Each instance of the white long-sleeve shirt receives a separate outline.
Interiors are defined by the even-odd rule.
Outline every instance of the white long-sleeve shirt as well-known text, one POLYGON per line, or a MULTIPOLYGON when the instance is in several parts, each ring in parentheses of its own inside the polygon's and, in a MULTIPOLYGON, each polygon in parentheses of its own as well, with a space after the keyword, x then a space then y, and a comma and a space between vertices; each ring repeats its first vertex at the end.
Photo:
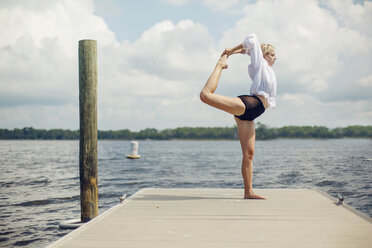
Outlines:
POLYGON ((251 59, 251 63, 248 68, 249 75, 253 81, 250 90, 250 95, 261 95, 265 97, 268 101, 270 107, 276 107, 276 100, 275 100, 277 88, 276 76, 271 66, 270 67, 265 59, 264 59, 260 45, 255 34, 249 34, 244 40, 242 44, 246 54, 250 55, 251 59))

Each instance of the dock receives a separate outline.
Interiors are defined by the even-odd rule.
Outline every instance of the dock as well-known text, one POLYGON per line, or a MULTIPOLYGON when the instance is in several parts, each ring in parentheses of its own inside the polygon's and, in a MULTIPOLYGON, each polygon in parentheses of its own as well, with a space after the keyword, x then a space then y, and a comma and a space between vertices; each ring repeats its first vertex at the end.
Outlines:
POLYGON ((182 189, 148 188, 139 191, 123 201, 49 246, 49 248, 66 247, 70 248, 99 247, 128 247, 133 248, 142 247, 161 248, 168 247, 177 248, 181 247, 222 248, 255 247, 259 248, 286 247, 336 248, 351 247, 372 247, 372 223, 371 218, 353 209, 345 204, 337 204, 337 200, 319 191, 306 189, 256 189, 256 193, 267 197, 268 200, 243 200, 243 189, 194 189, 190 188, 182 189))

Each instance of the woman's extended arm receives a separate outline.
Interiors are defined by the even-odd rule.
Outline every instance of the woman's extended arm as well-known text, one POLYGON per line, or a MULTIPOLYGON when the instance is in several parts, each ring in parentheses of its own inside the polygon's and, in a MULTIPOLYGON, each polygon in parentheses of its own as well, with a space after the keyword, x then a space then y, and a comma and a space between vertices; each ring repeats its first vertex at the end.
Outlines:
POLYGON ((226 48, 224 52, 220 55, 223 56, 225 53, 228 57, 233 54, 238 54, 238 53, 242 54, 245 53, 245 49, 242 44, 240 44, 235 47, 231 48, 226 48))

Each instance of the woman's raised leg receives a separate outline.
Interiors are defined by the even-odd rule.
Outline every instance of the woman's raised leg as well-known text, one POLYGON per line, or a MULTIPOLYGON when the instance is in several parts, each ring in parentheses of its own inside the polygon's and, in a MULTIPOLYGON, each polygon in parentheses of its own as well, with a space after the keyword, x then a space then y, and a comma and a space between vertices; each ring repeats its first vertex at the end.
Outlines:
POLYGON ((237 123, 238 133, 241 145, 243 157, 242 162, 242 166, 241 170, 244 183, 244 199, 266 199, 265 197, 254 194, 252 183, 253 173, 253 159, 254 155, 255 137, 255 132, 254 121, 243 121, 235 117, 236 123, 237 123))
POLYGON ((228 68, 226 61, 228 55, 223 55, 219 60, 216 65, 212 73, 201 92, 200 97, 201 101, 209 105, 227 112, 234 115, 239 115, 243 114, 245 110, 245 106, 241 100, 237 97, 233 97, 235 98, 214 94, 218 84, 222 70, 228 68))

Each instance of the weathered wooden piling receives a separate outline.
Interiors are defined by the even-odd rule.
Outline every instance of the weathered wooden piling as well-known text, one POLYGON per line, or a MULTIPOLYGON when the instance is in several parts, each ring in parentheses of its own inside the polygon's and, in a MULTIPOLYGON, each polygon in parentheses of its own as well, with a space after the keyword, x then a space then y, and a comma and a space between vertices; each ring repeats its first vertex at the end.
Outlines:
POLYGON ((97 42, 94 40, 79 40, 79 94, 80 128, 80 151, 79 158, 80 182, 81 218, 81 222, 86 222, 92 219, 98 215, 98 194, 97 151, 97 42))

